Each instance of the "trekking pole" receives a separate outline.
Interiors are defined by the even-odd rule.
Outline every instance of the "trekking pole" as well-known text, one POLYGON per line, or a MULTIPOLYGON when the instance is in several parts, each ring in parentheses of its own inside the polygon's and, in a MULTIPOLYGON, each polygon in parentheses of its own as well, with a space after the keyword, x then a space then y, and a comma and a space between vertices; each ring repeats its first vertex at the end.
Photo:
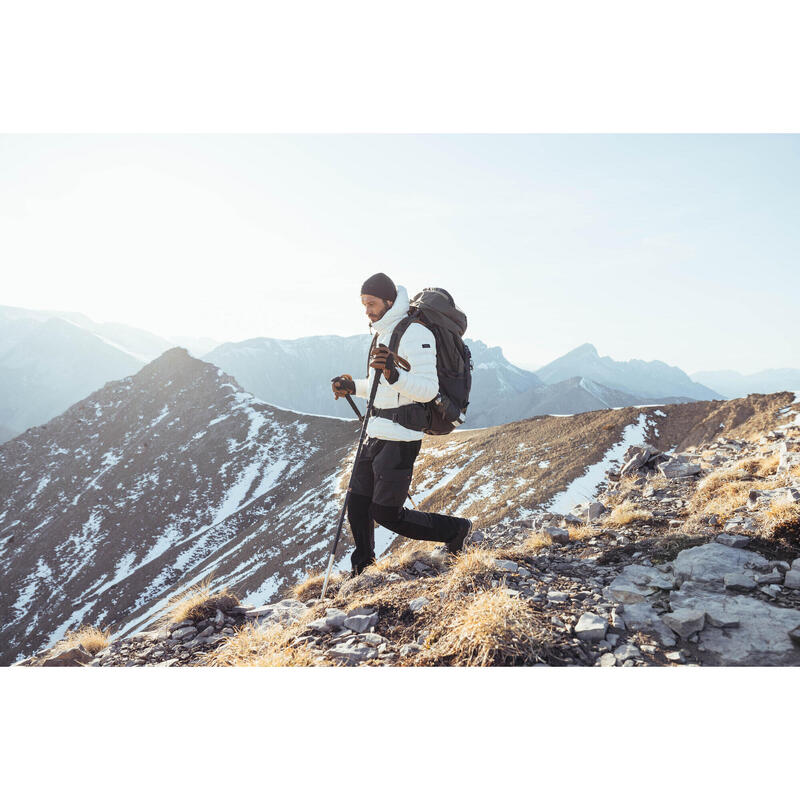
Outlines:
POLYGON ((344 501, 339 518, 334 539, 330 551, 329 558, 320 598, 324 599, 340 536, 344 518, 351 493, 351 488, 354 472, 363 447, 364 440, 366 436, 367 425, 373 406, 382 371, 376 370, 365 413, 363 416, 361 432, 354 463, 354 467, 351 472, 344 501))
MULTIPOLYGON (((351 395, 346 395, 346 399, 347 399, 350 405, 360 420, 364 420, 357 406, 352 399, 351 395)), ((415 510, 419 510, 409 490, 407 494, 408 499, 410 500, 415 510)))

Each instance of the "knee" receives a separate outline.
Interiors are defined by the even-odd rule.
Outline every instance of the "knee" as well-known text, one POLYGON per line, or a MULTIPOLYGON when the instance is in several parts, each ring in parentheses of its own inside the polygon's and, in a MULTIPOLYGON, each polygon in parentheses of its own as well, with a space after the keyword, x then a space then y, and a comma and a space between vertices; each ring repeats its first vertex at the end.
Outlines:
POLYGON ((368 517, 371 500, 371 498, 363 495, 355 494, 351 494, 348 504, 347 509, 348 520, 359 520, 368 517))
POLYGON ((380 505, 375 503, 371 503, 370 508, 370 516, 380 525, 387 525, 399 521, 402 515, 402 507, 395 507, 380 505))

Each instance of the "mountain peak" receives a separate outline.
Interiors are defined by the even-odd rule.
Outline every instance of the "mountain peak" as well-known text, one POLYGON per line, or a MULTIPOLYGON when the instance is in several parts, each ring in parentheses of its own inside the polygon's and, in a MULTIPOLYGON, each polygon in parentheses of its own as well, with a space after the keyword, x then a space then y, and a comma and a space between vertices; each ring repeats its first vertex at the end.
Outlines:
POLYGON ((570 351, 565 355, 570 356, 580 356, 599 357, 599 354, 596 348, 593 344, 587 342, 570 351))

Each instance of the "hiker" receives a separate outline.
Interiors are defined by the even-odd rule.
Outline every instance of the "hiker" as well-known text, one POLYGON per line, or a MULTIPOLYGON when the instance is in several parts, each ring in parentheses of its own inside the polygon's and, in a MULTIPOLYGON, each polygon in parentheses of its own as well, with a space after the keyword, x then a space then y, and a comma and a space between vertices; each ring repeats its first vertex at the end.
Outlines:
MULTIPOLYGON (((439 390, 435 336, 424 324, 412 323, 402 336, 397 347, 398 362, 387 348, 394 327, 409 313, 409 298, 404 286, 396 286, 384 273, 377 273, 366 280, 361 288, 361 300, 375 335, 369 357, 369 367, 382 372, 374 402, 374 409, 367 426, 367 438, 353 473, 347 514, 355 544, 351 559, 352 575, 357 575, 375 561, 373 521, 396 533, 412 539, 442 542, 452 554, 459 552, 472 529, 472 522, 468 519, 403 508, 411 484, 414 463, 421 447, 423 432, 404 426, 390 417, 401 417, 408 423, 426 413, 424 405, 436 397, 439 390)), ((374 374, 354 380, 348 375, 340 375, 331 382, 334 394, 337 398, 352 394, 367 399, 374 374)))

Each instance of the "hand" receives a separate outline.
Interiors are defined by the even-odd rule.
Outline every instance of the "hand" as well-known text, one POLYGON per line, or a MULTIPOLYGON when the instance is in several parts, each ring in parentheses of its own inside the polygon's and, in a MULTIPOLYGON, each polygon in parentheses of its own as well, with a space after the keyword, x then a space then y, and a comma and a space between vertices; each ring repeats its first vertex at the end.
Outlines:
POLYGON ((394 384, 399 378, 399 374, 395 365, 394 354, 390 351, 386 345, 381 345, 374 348, 371 352, 371 359, 370 366, 375 369, 383 371, 384 376, 390 384, 394 384))
POLYGON ((343 374, 332 379, 332 389, 336 399, 355 393, 355 385, 352 377, 348 374, 343 374))

